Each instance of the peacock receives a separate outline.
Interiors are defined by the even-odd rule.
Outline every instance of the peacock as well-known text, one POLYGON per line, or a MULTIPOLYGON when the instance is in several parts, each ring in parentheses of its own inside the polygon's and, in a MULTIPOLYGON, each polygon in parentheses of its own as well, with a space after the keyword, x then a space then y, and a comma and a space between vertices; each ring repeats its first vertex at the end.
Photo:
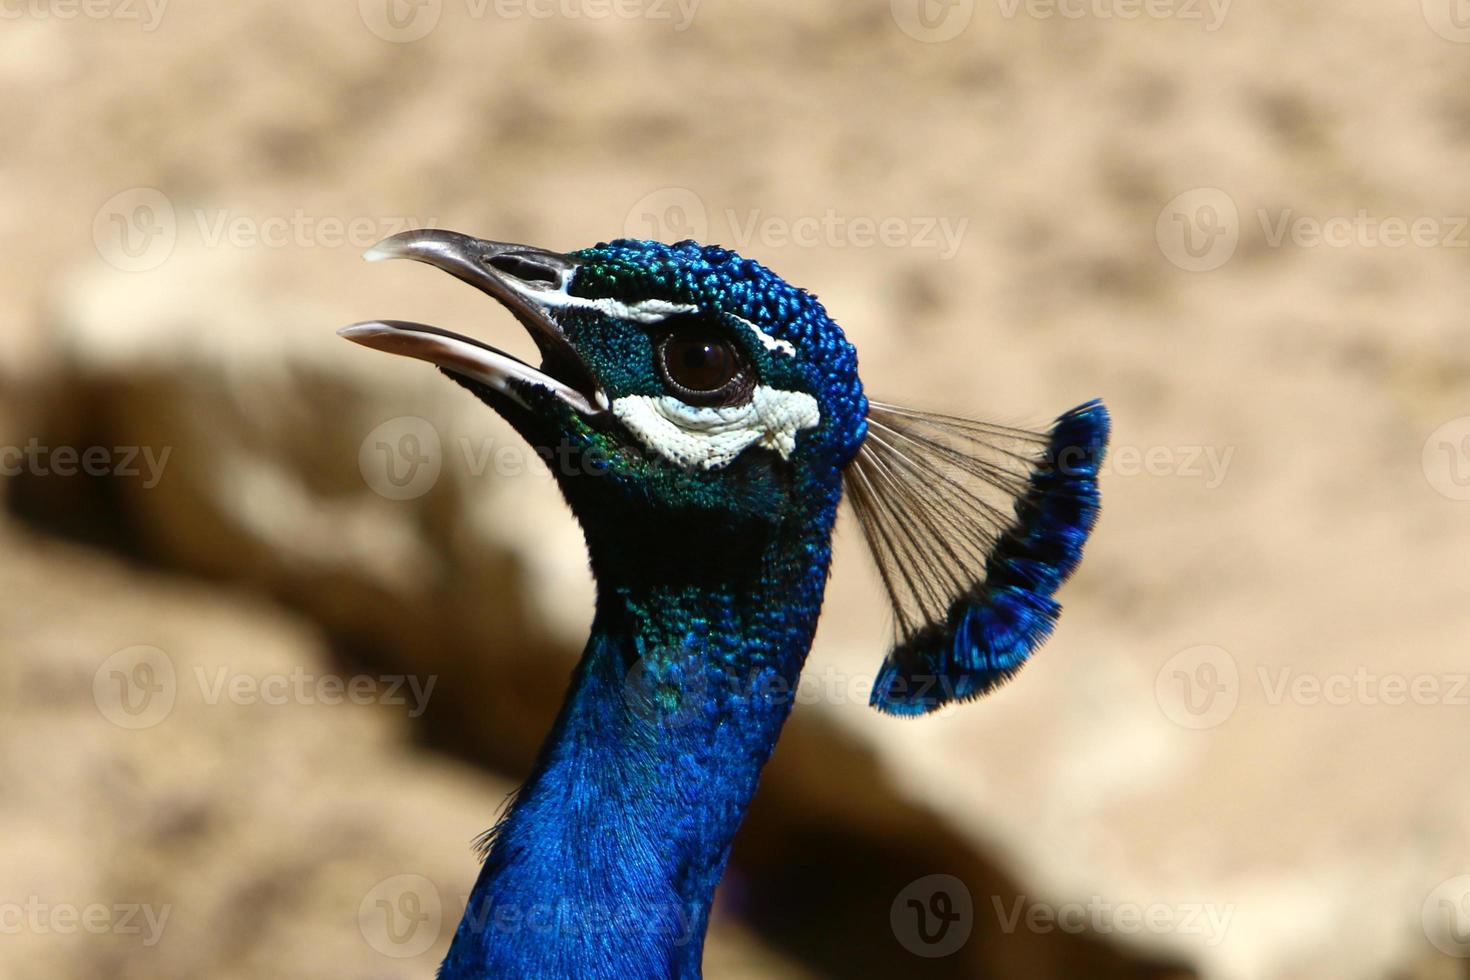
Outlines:
POLYGON ((976 421, 871 400, 864 394, 854 348, 814 296, 724 247, 619 239, 567 254, 437 230, 417 230, 384 239, 364 257, 413 259, 445 271, 497 299, 527 328, 542 357, 538 368, 475 339, 419 323, 383 320, 350 325, 341 335, 367 347, 428 361, 495 411, 545 458, 583 531, 597 590, 591 633, 556 721, 527 780, 481 843, 482 867, 438 976, 444 978, 698 978, 711 905, 735 836, 789 711, 821 609, 839 503, 847 493, 894 613, 895 639, 873 682, 871 706, 890 715, 917 716, 983 695, 1011 677, 1050 633, 1061 610, 1053 594, 1076 567, 1099 510, 1097 479, 1110 426, 1099 400, 1073 408, 1044 432, 976 421))

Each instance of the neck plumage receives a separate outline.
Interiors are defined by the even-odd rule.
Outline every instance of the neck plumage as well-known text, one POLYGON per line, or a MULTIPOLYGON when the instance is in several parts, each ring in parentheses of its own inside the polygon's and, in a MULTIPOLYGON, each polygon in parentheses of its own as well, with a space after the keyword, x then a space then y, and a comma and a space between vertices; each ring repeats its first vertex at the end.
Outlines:
POLYGON ((574 673, 570 693, 529 779, 492 835, 490 850, 440 975, 445 980, 488 977, 629 978, 698 977, 710 906, 733 840, 787 715, 815 629, 827 572, 836 495, 780 525, 710 532, 702 526, 660 528, 657 544, 615 527, 587 535, 599 592, 591 638, 574 673))

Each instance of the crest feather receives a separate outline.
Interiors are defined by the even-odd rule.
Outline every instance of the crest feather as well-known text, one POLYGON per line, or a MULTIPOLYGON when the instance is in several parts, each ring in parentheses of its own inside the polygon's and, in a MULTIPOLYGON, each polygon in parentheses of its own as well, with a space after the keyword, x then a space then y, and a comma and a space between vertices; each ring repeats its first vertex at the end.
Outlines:
POLYGON ((877 677, 869 702, 885 714, 916 715, 985 694, 1012 676, 1048 637, 1061 610, 1053 594, 1076 567, 1099 510, 1097 476, 1109 435, 1110 416, 1096 399, 1061 415, 1049 432, 1036 432, 871 402, 867 437, 845 476, 846 486, 895 613, 897 638, 877 677))

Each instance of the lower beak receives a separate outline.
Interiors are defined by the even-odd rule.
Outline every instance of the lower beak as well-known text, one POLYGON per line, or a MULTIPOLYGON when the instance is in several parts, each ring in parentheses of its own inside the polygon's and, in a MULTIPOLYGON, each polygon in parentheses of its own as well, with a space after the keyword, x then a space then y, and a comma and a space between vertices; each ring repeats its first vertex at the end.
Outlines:
POLYGON ((565 304, 569 282, 579 263, 576 258, 523 245, 482 240, 452 232, 428 229, 400 233, 373 246, 363 257, 370 261, 397 258, 414 259, 444 270, 495 298, 510 310, 531 334, 544 359, 539 370, 485 343, 432 326, 397 320, 367 321, 341 329, 340 335, 367 347, 421 359, 482 384, 525 407, 528 387, 546 390, 581 414, 595 415, 607 410, 607 398, 548 310, 565 304))

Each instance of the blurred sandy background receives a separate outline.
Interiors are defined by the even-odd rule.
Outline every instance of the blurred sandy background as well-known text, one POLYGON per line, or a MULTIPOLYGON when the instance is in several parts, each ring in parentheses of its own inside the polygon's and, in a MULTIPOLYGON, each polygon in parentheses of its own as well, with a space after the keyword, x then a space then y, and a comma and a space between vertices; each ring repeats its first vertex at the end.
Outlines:
POLYGON ((706 958, 709 976, 1444 978, 1466 975, 1470 923, 1466 555, 1470 548, 1470 9, 1452 0, 850 2, 347 0, 313 4, 20 0, 0 5, 0 324, 6 512, 0 535, 0 977, 430 977, 476 872, 470 844, 524 773, 587 629, 591 593, 578 534, 548 481, 490 413, 426 368, 350 347, 334 328, 389 315, 458 327, 526 352, 526 338, 494 304, 431 270, 358 261, 376 238, 420 223, 566 250, 620 235, 721 241, 818 293, 860 349, 868 389, 886 399, 1034 423, 1100 394, 1116 417, 1103 519, 1054 640, 1016 683, 985 702, 911 724, 878 717, 864 703, 887 634, 877 588, 851 525, 841 528, 837 568, 805 691, 737 847, 706 958), (969 905, 958 952, 926 958, 893 905, 934 874, 969 905))

